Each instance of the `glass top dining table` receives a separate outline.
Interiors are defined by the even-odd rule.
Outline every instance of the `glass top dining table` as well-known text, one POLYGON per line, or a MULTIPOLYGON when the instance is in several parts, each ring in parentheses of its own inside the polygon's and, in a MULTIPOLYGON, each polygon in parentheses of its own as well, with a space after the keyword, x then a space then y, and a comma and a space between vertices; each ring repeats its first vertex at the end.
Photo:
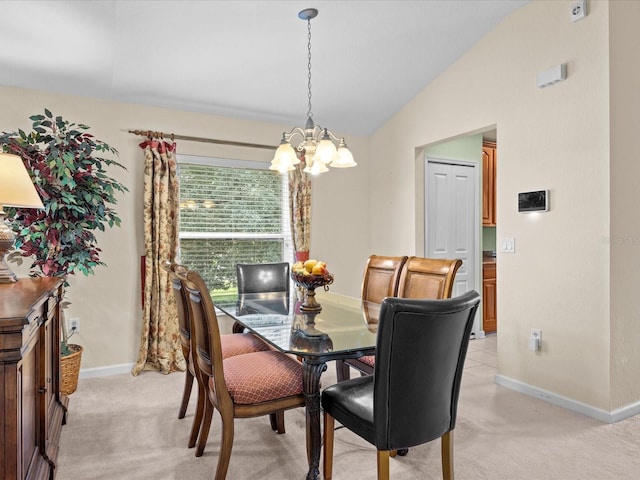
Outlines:
POLYGON ((309 464, 306 480, 315 480, 319 478, 319 464, 321 449, 320 403, 320 375, 326 370, 328 361, 371 355, 375 351, 377 324, 381 304, 361 302, 334 294, 324 294, 320 299, 321 311, 302 311, 300 302, 296 302, 295 291, 290 295, 285 292, 261 293, 243 294, 234 299, 215 303, 216 307, 243 327, 254 333, 280 351, 295 355, 302 359, 306 418, 307 455, 309 464))

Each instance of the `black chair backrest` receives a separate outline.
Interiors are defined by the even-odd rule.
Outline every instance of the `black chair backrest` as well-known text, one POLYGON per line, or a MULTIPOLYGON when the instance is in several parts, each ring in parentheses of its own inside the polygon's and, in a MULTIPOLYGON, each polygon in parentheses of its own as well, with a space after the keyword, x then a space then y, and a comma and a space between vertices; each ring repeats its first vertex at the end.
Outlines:
POLYGON ((236 266, 238 290, 238 294, 249 293, 278 292, 289 292, 290 288, 289 269, 289 263, 284 262, 280 263, 247 264, 239 263, 236 266))
POLYGON ((461 380, 469 339, 480 298, 477 292, 472 291, 452 299, 433 300, 394 298, 386 298, 382 304, 378 330, 374 376, 374 420, 376 427, 376 447, 381 450, 392 450, 411 447, 436 439, 454 428, 461 380))
POLYGON ((289 275, 290 267, 287 262, 281 263, 245 264, 237 264, 236 268, 239 298, 237 311, 238 315, 262 313, 288 314, 290 305, 290 282, 289 275))

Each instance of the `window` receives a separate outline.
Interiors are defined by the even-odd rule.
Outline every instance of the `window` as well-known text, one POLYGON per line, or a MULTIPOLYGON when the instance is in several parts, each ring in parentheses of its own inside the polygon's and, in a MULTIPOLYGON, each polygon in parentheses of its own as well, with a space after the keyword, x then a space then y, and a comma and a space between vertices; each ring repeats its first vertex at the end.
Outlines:
POLYGON ((268 169, 267 163, 178 155, 180 186, 180 259, 182 263, 199 272, 211 290, 214 301, 222 301, 227 294, 236 292, 236 263, 287 262, 293 257, 288 206, 288 182, 286 177, 268 169))

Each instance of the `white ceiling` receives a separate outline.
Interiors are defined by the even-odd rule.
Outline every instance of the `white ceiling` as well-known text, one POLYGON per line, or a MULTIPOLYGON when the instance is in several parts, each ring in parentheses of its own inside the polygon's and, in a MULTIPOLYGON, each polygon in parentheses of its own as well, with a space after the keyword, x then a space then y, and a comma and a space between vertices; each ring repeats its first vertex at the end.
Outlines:
POLYGON ((306 7, 318 8, 319 14, 312 22, 312 103, 315 122, 342 134, 370 135, 506 16, 530 0, 475 0, 369 1, 359 0, 219 1, 167 0, 55 1, 1 1, 0 28, 0 84, 236 117, 303 126, 307 110, 307 24, 296 15, 306 7))

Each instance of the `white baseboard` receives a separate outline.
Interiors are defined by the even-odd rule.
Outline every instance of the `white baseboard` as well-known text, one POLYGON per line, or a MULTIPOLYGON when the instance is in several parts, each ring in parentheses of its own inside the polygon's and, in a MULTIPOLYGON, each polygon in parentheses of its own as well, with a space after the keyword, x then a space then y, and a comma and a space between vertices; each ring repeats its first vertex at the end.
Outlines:
POLYGON ((126 373, 131 373, 132 370, 135 364, 133 362, 128 364, 123 364, 110 366, 100 367, 85 369, 81 369, 79 373, 79 378, 82 379, 91 378, 102 377, 126 373))
POLYGON ((610 412, 594 407, 572 399, 559 395, 549 391, 532 386, 516 380, 511 379, 502 375, 496 374, 494 378, 495 383, 518 392, 543 400, 547 402, 590 417, 605 423, 615 423, 640 413, 640 402, 636 402, 610 412))

